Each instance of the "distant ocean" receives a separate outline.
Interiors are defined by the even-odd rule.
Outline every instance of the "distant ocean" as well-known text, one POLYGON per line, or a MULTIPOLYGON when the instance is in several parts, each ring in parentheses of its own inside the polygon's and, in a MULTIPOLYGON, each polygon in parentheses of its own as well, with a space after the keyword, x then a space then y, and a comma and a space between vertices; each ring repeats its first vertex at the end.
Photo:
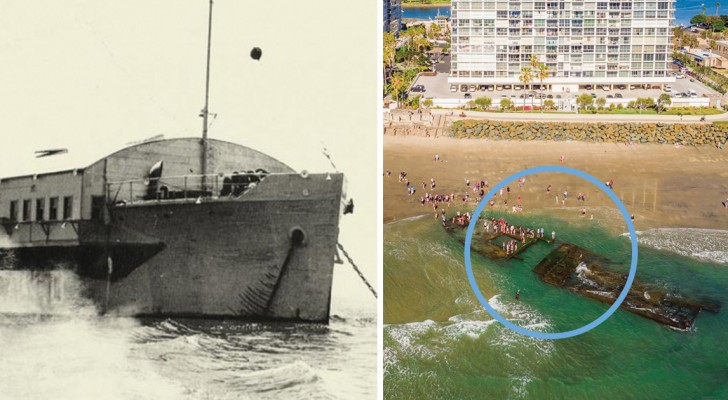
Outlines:
MULTIPOLYGON (((724 309, 718 314, 701 312, 691 332, 680 332, 620 309, 599 327, 578 337, 556 341, 536 340, 510 331, 486 313, 473 294, 465 274, 462 245, 449 236, 430 215, 384 225, 384 360, 385 398, 389 400, 417 398, 459 399, 728 399, 728 257, 728 231, 689 229, 658 229, 641 232, 637 278, 685 295, 712 298, 722 303, 724 309)), ((603 313, 608 306, 541 282, 531 268, 552 249, 551 245, 539 242, 522 253, 524 260, 493 261, 475 254, 473 260, 474 272, 484 295, 498 312, 518 325, 537 331, 552 332, 571 330, 590 322, 603 313), (520 302, 513 297, 517 289, 521 290, 520 302)), ((623 264, 626 272, 629 262, 629 239, 584 222, 568 222, 531 213, 507 218, 513 223, 556 230, 558 239, 579 245, 623 264)))
MULTIPOLYGON (((695 0, 680 0, 675 2, 676 12, 675 24, 688 24, 691 17, 697 14, 701 13, 702 4, 706 4, 706 15, 715 15, 716 8, 714 3, 707 3, 703 1, 695 0)), ((450 6, 444 6, 440 7, 425 7, 403 8, 403 18, 428 19, 434 19, 438 14, 443 15, 450 16, 450 6)), ((728 2, 720 8, 719 13, 723 13, 728 14, 728 2)))

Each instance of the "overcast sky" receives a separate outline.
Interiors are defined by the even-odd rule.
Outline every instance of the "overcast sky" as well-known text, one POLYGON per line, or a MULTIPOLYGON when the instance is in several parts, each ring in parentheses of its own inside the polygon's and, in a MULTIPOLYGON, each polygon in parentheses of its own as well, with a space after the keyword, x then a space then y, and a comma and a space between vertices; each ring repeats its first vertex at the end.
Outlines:
MULTIPOLYGON (((200 136, 202 122, 198 115, 203 106, 208 3, 204 0, 38 1, 4 0, 0 6, 0 127, 2 134, 0 177, 85 166, 131 142, 162 134, 167 138, 200 136), (33 151, 58 147, 70 149, 66 155, 35 159, 33 151)), ((375 285, 376 281, 377 95, 377 2, 324 0, 313 2, 242 2, 238 0, 217 0, 214 5, 210 112, 218 114, 211 122, 209 137, 235 142, 267 153, 297 170, 320 172, 333 170, 321 151, 323 141, 336 164, 348 178, 348 193, 356 202, 355 214, 342 217, 340 239, 375 285), (255 45, 263 49, 262 60, 254 62, 248 54, 255 45)), ((372 298, 348 265, 338 266, 335 278, 333 313, 345 305, 372 298)))

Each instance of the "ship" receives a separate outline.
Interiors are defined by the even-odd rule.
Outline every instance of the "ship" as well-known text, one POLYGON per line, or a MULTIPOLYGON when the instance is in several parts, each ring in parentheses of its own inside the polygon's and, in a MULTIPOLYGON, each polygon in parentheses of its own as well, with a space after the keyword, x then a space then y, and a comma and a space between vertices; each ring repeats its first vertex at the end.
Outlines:
MULTIPOLYGON (((145 140, 103 157, 88 166, 0 179, 0 273, 25 273, 41 292, 40 301, 49 306, 69 292, 60 278, 71 274, 80 284, 79 291, 100 314, 130 317, 233 318, 252 320, 276 320, 326 323, 329 319, 333 271, 337 253, 340 216, 354 208, 344 195, 345 180, 342 173, 311 173, 295 170, 275 158, 239 144, 208 138, 210 59, 210 33, 208 29, 207 72, 202 137, 145 140)), ((212 21, 212 4, 210 0, 210 25, 212 21)), ((41 154, 52 156, 56 150, 41 154)))

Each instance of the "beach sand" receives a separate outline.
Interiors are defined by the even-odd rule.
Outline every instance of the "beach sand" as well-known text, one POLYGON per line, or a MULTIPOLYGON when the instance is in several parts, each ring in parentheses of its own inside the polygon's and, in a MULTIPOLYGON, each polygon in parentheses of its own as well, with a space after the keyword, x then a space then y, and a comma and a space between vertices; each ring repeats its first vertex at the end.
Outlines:
MULTIPOLYGON (((458 209, 474 210, 476 194, 465 185, 466 178, 471 181, 471 187, 476 181, 487 180, 491 188, 508 176, 526 168, 547 165, 561 165, 582 170, 605 182, 613 179, 615 192, 635 219, 634 223, 637 230, 659 227, 689 227, 715 229, 728 229, 728 210, 720 204, 728 198, 728 151, 706 146, 677 148, 671 145, 646 144, 630 146, 622 144, 603 144, 572 142, 512 141, 489 141, 481 139, 467 139, 404 137, 384 136, 384 170, 392 170, 391 176, 384 178, 384 223, 424 214, 434 215, 431 205, 420 206, 420 199, 426 192, 438 194, 456 193, 458 209), (408 195, 404 183, 397 180, 401 171, 407 172, 407 177, 416 190, 414 195, 408 195), (471 202, 463 205, 462 198, 467 189, 471 202), (437 187, 432 191, 429 186, 431 177, 435 179, 437 187), (434 162, 434 154, 439 154, 440 162, 434 162), (560 155, 565 155, 565 162, 560 162, 560 155), (423 181, 428 185, 426 189, 421 188, 423 181)), ((519 188, 517 182, 512 182, 508 205, 496 194, 495 200, 500 210, 511 209, 521 194, 524 212, 548 211, 558 218, 588 220, 592 213, 597 223, 624 233, 625 224, 614 204, 602 191, 587 181, 567 174, 545 173, 528 177, 524 188, 519 188), (561 202, 563 190, 568 190, 568 200, 563 208, 561 202), (578 201, 576 197, 579 192, 586 194, 586 202, 578 201), (580 217, 582 206, 588 211, 585 218, 580 217), (546 188, 550 183, 552 192, 547 195, 546 188)))

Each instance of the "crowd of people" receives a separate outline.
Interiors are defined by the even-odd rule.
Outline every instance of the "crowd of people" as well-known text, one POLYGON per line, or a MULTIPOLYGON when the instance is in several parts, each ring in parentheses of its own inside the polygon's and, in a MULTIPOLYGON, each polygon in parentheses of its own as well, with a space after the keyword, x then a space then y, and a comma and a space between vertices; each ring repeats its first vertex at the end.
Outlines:
MULTIPOLYGON (((429 180, 420 180, 421 188, 425 193, 419 197, 420 207, 431 206, 436 220, 440 220, 444 223, 446 222, 444 209, 449 209, 452 203, 456 201, 468 204, 472 200, 479 204, 491 188, 487 179, 474 180, 464 177, 464 191, 456 196, 455 192, 436 193, 437 183, 433 176, 429 180)), ((516 181, 519 191, 515 198, 511 197, 512 187, 508 185, 498 191, 489 201, 489 205, 492 209, 499 205, 513 213, 524 212, 523 201, 526 200, 527 194, 523 189, 526 185, 526 177, 521 177, 516 181)), ((408 196, 413 196, 417 193, 416 183, 411 182, 406 171, 400 171, 398 178, 399 182, 404 184, 408 196)), ((561 196, 555 195, 556 204, 561 203, 562 208, 565 208, 569 198, 568 190, 564 190, 561 196)), ((576 199, 586 205, 587 196, 585 192, 579 192, 576 199)), ((588 208, 584 205, 580 209, 580 217, 586 217, 588 208)), ((434 154, 431 160, 438 162, 443 161, 440 154, 434 154)), ((614 185, 613 179, 604 182, 606 186, 612 189, 614 185)), ((551 195, 553 187, 550 183, 546 188, 546 193, 551 195)), ((386 173, 387 178, 392 175, 392 171, 387 168, 386 173)), ((564 163, 565 157, 561 156, 559 161, 564 163)), ((728 201, 723 205, 728 208, 728 201)), ((592 213, 589 220, 593 220, 592 213)))

